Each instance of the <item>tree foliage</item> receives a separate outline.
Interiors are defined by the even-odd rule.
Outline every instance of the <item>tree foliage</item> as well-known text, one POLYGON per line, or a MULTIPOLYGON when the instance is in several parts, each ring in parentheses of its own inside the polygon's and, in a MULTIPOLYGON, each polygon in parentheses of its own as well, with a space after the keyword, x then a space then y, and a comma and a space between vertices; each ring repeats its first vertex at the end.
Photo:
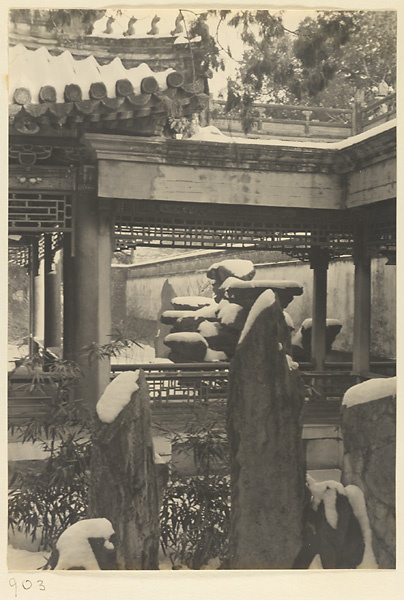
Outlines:
MULTIPOLYGON (((377 92, 381 83, 394 88, 396 79, 396 11, 317 11, 315 18, 308 17, 301 22, 295 32, 288 31, 283 24, 282 13, 272 13, 266 10, 248 11, 221 11, 216 14, 219 20, 215 34, 209 37, 210 48, 214 40, 217 49, 232 54, 220 44, 220 28, 223 23, 238 30, 246 48, 236 76, 228 81, 227 111, 237 109, 246 120, 251 115, 252 102, 277 102, 347 108, 352 101, 357 89, 363 89, 370 97, 377 92)), ((206 15, 200 15, 196 21, 206 20, 206 15)), ((218 54, 210 64, 215 67, 218 54)))

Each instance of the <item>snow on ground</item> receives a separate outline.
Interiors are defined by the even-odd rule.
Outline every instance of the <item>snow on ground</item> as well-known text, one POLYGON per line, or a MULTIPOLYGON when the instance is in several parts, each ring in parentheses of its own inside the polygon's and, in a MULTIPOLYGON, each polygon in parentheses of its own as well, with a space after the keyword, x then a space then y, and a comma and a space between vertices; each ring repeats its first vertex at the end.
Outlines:
POLYGON ((343 398, 342 405, 347 408, 391 396, 396 397, 396 387, 397 377, 392 377, 390 378, 375 378, 356 385, 347 390, 343 398))
POLYGON ((96 405, 96 409, 99 419, 105 423, 112 423, 123 409, 129 402, 133 393, 139 389, 137 382, 139 375, 139 371, 127 371, 121 373, 116 377, 112 381, 107 387, 96 405))
POLYGON ((181 297, 175 297, 170 301, 173 306, 177 308, 181 309, 182 306, 188 306, 192 307, 196 309, 213 304, 214 300, 210 298, 199 296, 185 296, 181 297))
MULTIPOLYGON (((59 552, 59 558, 55 570, 66 570, 72 567, 82 567, 88 570, 100 570, 99 566, 91 547, 88 538, 103 538, 106 543, 115 532, 109 520, 102 518, 81 520, 66 529, 59 538, 57 542, 56 547, 59 552)), ((108 549, 111 543, 103 545, 108 549)))
POLYGON ((40 569, 45 566, 51 554, 47 552, 33 552, 15 548, 9 545, 7 551, 7 565, 9 570, 16 570, 27 571, 40 569))
POLYGON ((111 364, 133 364, 150 363, 155 360, 155 348, 149 345, 141 343, 141 346, 134 344, 127 348, 123 348, 119 354, 119 355, 111 357, 111 364))
POLYGON ((271 290, 265 290, 258 298, 253 305, 249 313, 245 324, 240 336, 239 340, 238 345, 240 345, 250 330, 259 314, 264 310, 276 302, 276 298, 274 292, 271 290))

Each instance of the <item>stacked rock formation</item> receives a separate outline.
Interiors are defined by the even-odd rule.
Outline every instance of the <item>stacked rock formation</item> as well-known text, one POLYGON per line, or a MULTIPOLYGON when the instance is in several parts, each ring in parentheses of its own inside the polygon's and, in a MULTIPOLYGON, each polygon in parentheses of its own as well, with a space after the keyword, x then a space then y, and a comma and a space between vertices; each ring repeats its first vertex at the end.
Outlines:
MULTIPOLYGON (((304 320, 298 331, 294 335, 292 339, 292 346, 293 358, 298 361, 310 361, 311 355, 312 319, 310 318, 304 320)), ((342 328, 342 324, 338 319, 326 319, 326 350, 327 354, 331 351, 332 345, 342 328)))
POLYGON ((170 349, 169 359, 175 362, 199 362, 226 361, 233 357, 241 333, 254 302, 265 291, 270 289, 277 294, 282 308, 286 308, 294 296, 303 294, 302 288, 298 283, 290 281, 277 281, 255 280, 255 269, 253 263, 247 260, 228 259, 212 265, 207 272, 207 277, 213 281, 214 298, 198 297, 178 297, 171 300, 173 310, 164 311, 160 318, 163 324, 172 326, 171 332, 165 337, 164 342, 170 349))
POLYGON ((366 502, 372 536, 373 551, 379 568, 394 569, 396 565, 396 510, 395 506, 396 448, 396 377, 389 378, 372 379, 354 386, 347 391, 343 400, 342 430, 344 439, 344 459, 342 473, 342 481, 344 485, 351 484, 358 486, 362 491, 366 502))

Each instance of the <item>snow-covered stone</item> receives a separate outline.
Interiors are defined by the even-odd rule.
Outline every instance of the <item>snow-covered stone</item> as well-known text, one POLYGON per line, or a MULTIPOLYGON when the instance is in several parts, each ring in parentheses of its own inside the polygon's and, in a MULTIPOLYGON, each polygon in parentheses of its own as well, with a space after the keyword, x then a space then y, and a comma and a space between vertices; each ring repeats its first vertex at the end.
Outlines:
POLYGON ((214 303, 214 299, 200 296, 183 296, 181 297, 176 297, 171 300, 172 305, 176 310, 189 311, 195 311, 206 306, 210 306, 214 303))
POLYGON ((209 340, 209 338, 218 336, 221 328, 220 323, 216 323, 209 321, 205 320, 200 323, 198 327, 198 333, 200 333, 205 339, 209 340))
POLYGON ((357 485, 364 494, 373 540, 373 549, 379 568, 392 569, 396 564, 396 491, 395 487, 396 469, 396 399, 395 378, 371 380, 369 387, 362 384, 353 387, 346 399, 342 415, 342 430, 344 442, 344 456, 342 472, 342 482, 346 485, 357 485))
POLYGON ((374 378, 353 386, 346 391, 343 398, 342 405, 347 408, 361 404, 378 400, 389 397, 395 398, 396 394, 397 377, 392 377, 390 378, 374 378))
POLYGON ((270 306, 276 302, 276 298, 274 292, 271 290, 265 290, 258 298, 252 307, 249 313, 245 324, 240 336, 238 344, 241 345, 243 341, 251 329, 256 320, 260 313, 270 306))
POLYGON ((169 357, 174 362, 200 362, 204 361, 208 345, 204 337, 200 333, 194 332, 180 332, 167 335, 164 342, 171 350, 169 357))
POLYGON ((207 348, 206 353, 204 359, 205 362, 225 362, 229 359, 225 352, 221 351, 217 351, 210 348, 207 348))
POLYGON ((88 538, 101 538, 107 541, 115 533, 111 523, 107 518, 96 518, 94 519, 87 519, 79 521, 66 529, 59 538, 56 544, 56 548, 60 554, 54 570, 68 570, 74 568, 82 568, 86 570, 101 570, 88 538))
POLYGON ((99 420, 105 423, 112 423, 118 415, 129 402, 133 393, 138 390, 138 381, 139 371, 127 371, 121 373, 116 377, 112 381, 107 387, 96 405, 96 410, 99 420))
POLYGON ((243 328, 247 315, 246 310, 241 306, 235 303, 230 303, 227 299, 222 299, 219 304, 219 309, 217 313, 217 316, 221 324, 230 327, 240 330, 243 328))
POLYGON ((303 292, 303 288, 299 283, 294 281, 254 280, 245 282, 232 277, 223 282, 219 290, 230 302, 239 304, 245 308, 250 309, 258 297, 265 291, 269 289, 276 293, 281 304, 282 308, 286 308, 295 296, 300 296, 303 292))
POLYGON ((213 300, 212 304, 208 306, 206 306, 195 311, 195 317, 205 319, 211 321, 217 321, 218 319, 217 315, 219 308, 219 307, 218 303, 213 300))
POLYGON ((231 461, 232 491, 232 512, 229 541, 230 568, 283 569, 291 568, 301 546, 305 503, 305 469, 302 436, 302 412, 304 404, 303 392, 297 371, 289 370, 283 349, 290 334, 280 307, 272 290, 266 290, 258 299, 249 315, 230 367, 227 422, 231 461))
POLYGON ((297 568, 306 568, 312 561, 317 552, 324 568, 378 568, 372 549, 372 537, 364 497, 360 489, 354 485, 345 487, 341 483, 333 480, 317 482, 311 477, 307 475, 307 484, 311 494, 311 505, 312 513, 308 512, 308 518, 305 536, 305 543, 298 559, 297 568))
POLYGON ((223 283, 227 278, 232 277, 236 278, 239 280, 252 280, 255 274, 255 268, 252 262, 248 260, 236 259, 227 259, 212 265, 207 272, 207 277, 214 280, 219 283, 223 283))

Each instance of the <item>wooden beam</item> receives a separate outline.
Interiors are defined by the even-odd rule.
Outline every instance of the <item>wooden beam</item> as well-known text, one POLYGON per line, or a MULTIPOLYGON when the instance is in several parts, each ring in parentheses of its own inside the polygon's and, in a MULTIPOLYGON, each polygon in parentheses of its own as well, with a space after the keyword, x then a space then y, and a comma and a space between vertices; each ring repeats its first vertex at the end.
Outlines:
POLYGON ((370 372, 370 330, 371 308, 371 262, 366 250, 366 229, 363 223, 357 234, 355 242, 354 261, 355 265, 354 284, 354 321, 353 344, 353 374, 358 375, 370 372))
POLYGON ((326 328, 327 306, 327 273, 329 261, 329 254, 328 250, 318 247, 313 247, 311 255, 311 267, 313 270, 313 289, 312 332, 311 344, 312 352, 312 359, 315 364, 316 371, 323 371, 326 355, 326 328))
POLYGON ((89 362, 89 355, 82 350, 95 343, 101 345, 110 341, 111 329, 111 306, 110 295, 112 246, 114 238, 113 233, 113 215, 108 202, 104 202, 103 210, 100 210, 100 204, 97 198, 93 168, 83 167, 80 171, 80 176, 75 219, 75 262, 74 285, 75 329, 75 359, 82 367, 81 392, 89 407, 92 411, 110 379, 110 369, 109 360, 94 358, 89 362))

